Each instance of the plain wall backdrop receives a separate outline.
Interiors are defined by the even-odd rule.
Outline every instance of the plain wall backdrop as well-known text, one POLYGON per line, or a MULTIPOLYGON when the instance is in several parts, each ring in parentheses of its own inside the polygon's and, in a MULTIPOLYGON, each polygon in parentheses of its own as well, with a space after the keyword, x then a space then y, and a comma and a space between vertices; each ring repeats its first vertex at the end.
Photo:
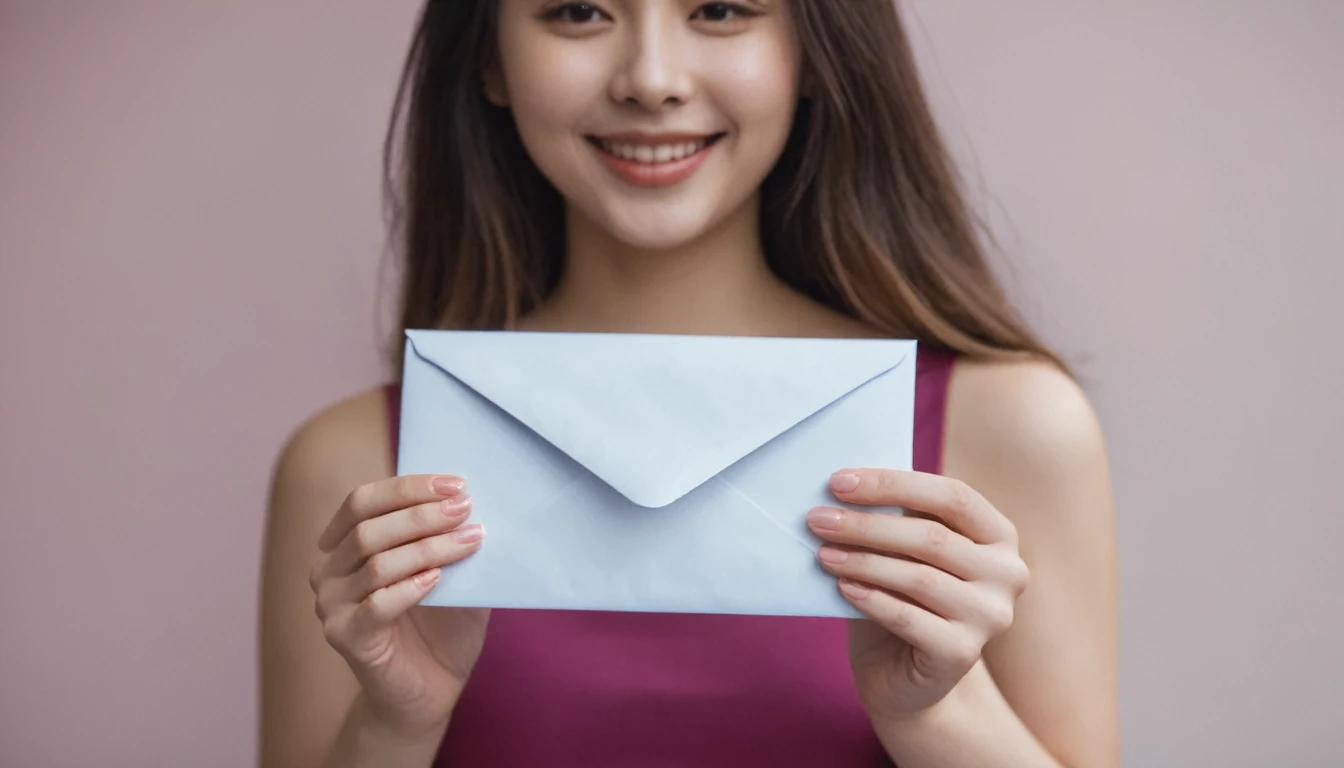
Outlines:
MULTIPOLYGON (((316 408, 384 379, 375 344, 389 327, 376 302, 383 246, 379 196, 379 145, 415 10, 412 0, 193 3, 0 1, 0 743, 3 766, 246 766, 254 761, 256 590, 266 487, 273 457, 291 429, 316 408)), ((1122 570, 1123 726, 1127 766, 1329 766, 1344 754, 1344 507, 1340 500, 1344 315, 1338 298, 1344 267, 1344 3, 1320 0, 1084 4, 914 1, 911 23, 935 102, 1016 275, 1014 284, 1043 331, 1075 361, 1109 434, 1119 512, 1122 570)))

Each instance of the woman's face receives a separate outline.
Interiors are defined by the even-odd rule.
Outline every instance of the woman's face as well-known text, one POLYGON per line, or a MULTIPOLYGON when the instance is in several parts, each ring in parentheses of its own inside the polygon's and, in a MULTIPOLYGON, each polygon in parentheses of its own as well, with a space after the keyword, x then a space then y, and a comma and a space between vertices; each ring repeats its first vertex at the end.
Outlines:
POLYGON ((493 102, 510 107, 522 141, 536 164, 576 212, 625 243, 648 250, 673 248, 698 238, 750 200, 784 148, 797 102, 800 54, 786 0, 746 0, 730 3, 708 3, 697 0, 599 0, 583 3, 548 0, 499 0, 500 72, 487 76, 486 92, 493 102))

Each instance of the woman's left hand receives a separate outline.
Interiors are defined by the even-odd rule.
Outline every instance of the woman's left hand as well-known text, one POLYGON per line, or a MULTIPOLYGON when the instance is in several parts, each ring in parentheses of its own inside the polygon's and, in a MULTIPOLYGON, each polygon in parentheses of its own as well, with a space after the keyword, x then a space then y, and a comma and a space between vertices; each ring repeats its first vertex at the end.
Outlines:
POLYGON ((848 601, 872 621, 855 621, 850 628, 850 661, 862 701, 874 720, 890 722, 913 718, 941 701, 978 662, 984 645, 1012 625, 1016 600, 1028 584, 1028 569, 1019 554, 1016 528, 1002 513, 962 481, 934 474, 889 470, 857 469, 839 471, 830 479, 833 494, 847 504, 903 507, 906 516, 818 507, 808 512, 809 529, 828 542, 818 554, 824 568, 839 577, 839 589, 848 601))

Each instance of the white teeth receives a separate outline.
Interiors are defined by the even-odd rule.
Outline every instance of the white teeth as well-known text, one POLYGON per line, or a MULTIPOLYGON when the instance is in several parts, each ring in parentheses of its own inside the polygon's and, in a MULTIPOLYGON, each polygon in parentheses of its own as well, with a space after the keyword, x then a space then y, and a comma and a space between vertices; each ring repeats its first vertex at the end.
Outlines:
POLYGON ((649 145, 637 145, 613 143, 604 141, 600 142, 603 150, 620 158, 646 164, 660 164, 681 160, 704 149, 708 143, 707 139, 683 144, 649 145))

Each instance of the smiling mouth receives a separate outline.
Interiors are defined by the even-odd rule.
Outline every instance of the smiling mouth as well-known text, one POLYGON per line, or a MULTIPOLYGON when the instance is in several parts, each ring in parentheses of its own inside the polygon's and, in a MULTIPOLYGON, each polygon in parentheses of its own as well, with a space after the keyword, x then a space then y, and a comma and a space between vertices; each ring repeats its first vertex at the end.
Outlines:
POLYGON ((666 140, 633 142, 618 138, 612 139, 596 136, 585 136, 588 142, 605 154, 624 161, 653 166, 678 162, 700 154, 723 138, 726 133, 718 133, 696 138, 672 137, 666 140))

